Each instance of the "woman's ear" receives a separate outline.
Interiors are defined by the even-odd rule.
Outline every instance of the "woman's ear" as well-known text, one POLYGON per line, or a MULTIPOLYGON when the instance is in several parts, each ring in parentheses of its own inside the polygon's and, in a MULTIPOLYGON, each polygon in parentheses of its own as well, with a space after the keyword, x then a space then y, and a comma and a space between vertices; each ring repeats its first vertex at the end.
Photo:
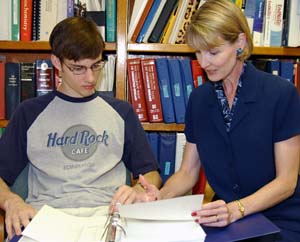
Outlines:
POLYGON ((243 49, 245 48, 246 44, 246 34, 244 33, 240 33, 238 37, 237 44, 238 46, 236 47, 243 49))
POLYGON ((55 68, 60 71, 62 70, 62 67, 60 59, 55 55, 53 54, 51 54, 51 61, 55 68))

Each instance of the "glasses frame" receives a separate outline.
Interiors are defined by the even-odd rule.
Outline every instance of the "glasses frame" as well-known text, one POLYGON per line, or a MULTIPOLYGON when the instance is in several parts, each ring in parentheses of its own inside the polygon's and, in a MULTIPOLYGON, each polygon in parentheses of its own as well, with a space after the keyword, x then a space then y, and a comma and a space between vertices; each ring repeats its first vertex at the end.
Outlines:
POLYGON ((91 69, 93 73, 98 72, 100 72, 105 66, 106 62, 102 60, 100 61, 95 63, 89 67, 81 65, 76 65, 75 63, 74 67, 71 66, 63 61, 61 62, 75 75, 83 75, 88 71, 86 70, 91 69), (77 69, 75 68, 82 68, 81 70, 77 69))

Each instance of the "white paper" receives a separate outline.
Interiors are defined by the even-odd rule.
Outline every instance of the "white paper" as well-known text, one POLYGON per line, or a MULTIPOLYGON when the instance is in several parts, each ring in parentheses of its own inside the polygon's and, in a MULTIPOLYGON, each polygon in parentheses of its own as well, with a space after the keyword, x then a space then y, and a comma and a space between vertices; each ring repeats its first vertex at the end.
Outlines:
POLYGON ((23 241, 30 241, 35 240, 39 242, 83 242, 99 242, 102 234, 104 230, 104 226, 106 221, 106 216, 79 217, 70 215, 46 205, 41 208, 37 214, 30 223, 24 230, 21 234, 25 237, 23 241))
POLYGON ((203 198, 203 193, 198 195, 190 195, 169 199, 161 200, 150 202, 144 203, 140 203, 125 205, 119 205, 118 209, 122 218, 128 218, 150 220, 193 220, 191 213, 196 210, 200 210, 202 206, 203 198))

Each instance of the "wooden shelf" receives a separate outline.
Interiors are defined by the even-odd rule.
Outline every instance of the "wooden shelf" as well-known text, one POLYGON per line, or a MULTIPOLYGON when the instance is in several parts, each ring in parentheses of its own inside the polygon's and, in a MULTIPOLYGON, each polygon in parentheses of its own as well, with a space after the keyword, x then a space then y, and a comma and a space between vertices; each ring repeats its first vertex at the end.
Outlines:
MULTIPOLYGON (((194 49, 190 48, 188 45, 184 44, 175 44, 177 45, 169 44, 147 43, 148 44, 128 43, 128 52, 135 53, 133 52, 152 53, 193 53, 194 49)), ((300 55, 300 48, 294 47, 254 47, 253 54, 259 56, 286 57, 290 56, 291 57, 299 57, 300 55)))
POLYGON ((142 125, 145 131, 170 131, 179 132, 183 132, 184 130, 185 125, 183 124, 169 123, 171 124, 161 123, 151 123, 143 122, 142 125))
MULTIPOLYGON (((4 52, 10 51, 14 51, 18 50, 19 51, 50 51, 50 46, 48 41, 0 41, 0 51, 6 51, 4 52)), ((116 51, 116 43, 105 43, 105 51, 116 51)))

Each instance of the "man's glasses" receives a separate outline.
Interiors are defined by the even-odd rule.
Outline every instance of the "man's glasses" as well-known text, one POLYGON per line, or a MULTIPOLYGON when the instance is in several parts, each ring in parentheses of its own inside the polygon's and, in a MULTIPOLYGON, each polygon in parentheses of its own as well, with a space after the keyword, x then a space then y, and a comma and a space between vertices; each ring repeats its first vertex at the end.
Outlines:
POLYGON ((74 65, 70 66, 64 62, 62 63, 75 75, 81 75, 85 74, 88 69, 90 69, 94 72, 96 72, 100 71, 104 68, 105 64, 105 62, 103 61, 99 61, 101 62, 98 62, 89 67, 84 66, 80 65, 74 65))

